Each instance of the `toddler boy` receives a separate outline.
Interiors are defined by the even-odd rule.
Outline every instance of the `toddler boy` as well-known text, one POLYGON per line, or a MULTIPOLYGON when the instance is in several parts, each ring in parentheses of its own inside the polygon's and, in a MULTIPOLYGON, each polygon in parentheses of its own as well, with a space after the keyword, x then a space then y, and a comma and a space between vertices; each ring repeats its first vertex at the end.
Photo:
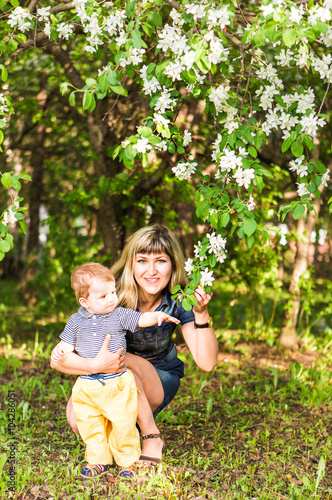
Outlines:
MULTIPOLYGON (((72 392, 72 399, 79 432, 86 445, 86 457, 88 464, 80 471, 83 477, 92 477, 106 473, 110 468, 113 458, 120 467, 119 477, 133 477, 137 471, 134 465, 140 455, 139 433, 136 427, 137 413, 137 390, 133 374, 126 369, 123 373, 82 375, 77 379, 72 392)), ((108 268, 96 263, 87 263, 75 269, 71 277, 71 284, 80 307, 79 311, 70 317, 63 331, 60 335, 61 341, 53 352, 52 361, 58 361, 66 352, 75 351, 81 356, 87 358, 94 358, 98 353, 106 335, 110 333, 109 351, 116 352, 122 347, 126 347, 125 330, 133 332, 139 327, 143 328, 167 321, 179 323, 177 319, 161 311, 144 313, 116 306, 118 302, 114 277, 108 268)))

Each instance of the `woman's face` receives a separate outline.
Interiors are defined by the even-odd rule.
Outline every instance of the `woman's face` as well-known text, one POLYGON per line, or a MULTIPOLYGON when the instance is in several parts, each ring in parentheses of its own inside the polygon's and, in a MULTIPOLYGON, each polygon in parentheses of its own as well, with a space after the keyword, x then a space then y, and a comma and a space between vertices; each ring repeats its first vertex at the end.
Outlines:
POLYGON ((134 265, 133 269, 134 277, 140 289, 149 295, 157 295, 161 293, 164 288, 168 285, 172 274, 172 263, 170 258, 166 253, 150 254, 144 254, 138 253, 135 257, 134 265))

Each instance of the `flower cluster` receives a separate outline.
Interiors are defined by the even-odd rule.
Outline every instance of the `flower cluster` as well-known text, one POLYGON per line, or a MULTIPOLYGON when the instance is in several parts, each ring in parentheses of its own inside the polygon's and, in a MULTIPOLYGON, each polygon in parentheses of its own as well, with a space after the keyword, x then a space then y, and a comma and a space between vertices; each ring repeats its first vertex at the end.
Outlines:
POLYGON ((18 221, 17 220, 15 217, 15 213, 10 209, 4 212, 2 221, 1 222, 2 224, 6 226, 10 224, 14 224, 18 221))
POLYGON ((20 31, 24 33, 25 32, 32 28, 33 24, 33 18, 28 9, 25 9, 21 7, 16 7, 13 12, 9 14, 8 18, 8 22, 9 26, 13 27, 17 26, 20 31))
POLYGON ((227 256, 226 254, 227 250, 225 248, 227 241, 226 239, 221 237, 221 235, 217 235, 214 231, 212 234, 207 234, 207 237, 209 241, 208 249, 208 253, 213 253, 216 258, 217 262, 222 263, 224 262, 227 256))
POLYGON ((193 161, 189 162, 179 162, 176 166, 172 168, 172 170, 176 176, 178 178, 182 180, 186 180, 190 179, 193 174, 194 174, 196 170, 197 162, 193 161))

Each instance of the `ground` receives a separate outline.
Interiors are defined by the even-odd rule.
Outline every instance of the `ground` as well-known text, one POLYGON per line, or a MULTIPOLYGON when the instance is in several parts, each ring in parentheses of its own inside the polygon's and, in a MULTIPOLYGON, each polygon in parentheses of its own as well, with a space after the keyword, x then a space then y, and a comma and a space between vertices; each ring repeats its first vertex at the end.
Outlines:
POLYGON ((116 479, 117 468, 95 481, 82 479, 77 475, 84 461, 84 448, 80 439, 73 434, 66 422, 65 409, 74 378, 51 370, 41 351, 28 360, 12 350, 10 356, 4 350, 3 367, 0 376, 2 412, 1 422, 2 434, 0 444, 4 451, 0 463, 3 473, 0 479, 1 498, 65 500, 76 499, 196 499, 307 499, 311 498, 332 499, 331 431, 332 427, 332 372, 323 355, 307 349, 286 351, 262 342, 239 341, 230 349, 221 342, 217 368, 210 374, 196 368, 185 346, 179 346, 180 355, 186 364, 186 376, 174 401, 160 415, 157 421, 166 443, 163 464, 153 471, 142 472, 131 482, 116 479), (15 438, 8 432, 9 391, 15 391, 15 438), (17 480, 14 492, 8 492, 10 447, 15 442, 14 462, 17 480))

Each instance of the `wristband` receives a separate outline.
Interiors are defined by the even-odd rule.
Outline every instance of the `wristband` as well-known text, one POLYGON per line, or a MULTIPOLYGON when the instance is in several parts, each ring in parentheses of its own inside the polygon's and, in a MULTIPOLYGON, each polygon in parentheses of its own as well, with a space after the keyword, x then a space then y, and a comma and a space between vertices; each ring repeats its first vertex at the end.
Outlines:
POLYGON ((197 324, 195 320, 194 323, 194 327, 197 329, 208 328, 212 327, 213 323, 213 318, 210 316, 207 323, 201 324, 197 324))

